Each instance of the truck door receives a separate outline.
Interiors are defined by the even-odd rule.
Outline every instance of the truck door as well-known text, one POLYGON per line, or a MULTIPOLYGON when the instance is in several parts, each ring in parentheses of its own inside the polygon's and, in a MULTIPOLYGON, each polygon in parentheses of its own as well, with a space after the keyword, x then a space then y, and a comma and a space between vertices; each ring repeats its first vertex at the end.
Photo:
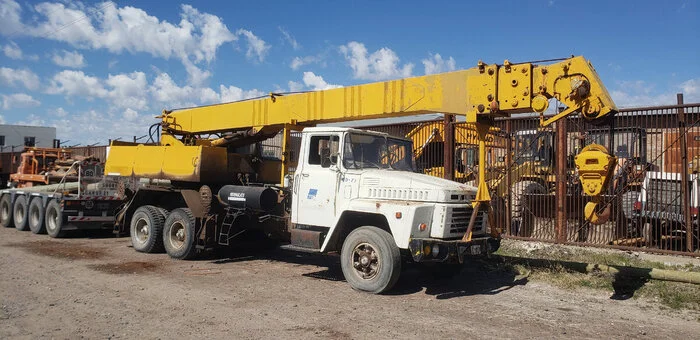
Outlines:
POLYGON ((335 206, 340 174, 337 164, 337 158, 339 142, 339 134, 320 133, 322 134, 310 134, 303 140, 302 157, 299 162, 300 166, 295 173, 294 194, 292 203, 295 210, 292 215, 292 222, 299 224, 330 227, 335 220, 336 210, 335 206))

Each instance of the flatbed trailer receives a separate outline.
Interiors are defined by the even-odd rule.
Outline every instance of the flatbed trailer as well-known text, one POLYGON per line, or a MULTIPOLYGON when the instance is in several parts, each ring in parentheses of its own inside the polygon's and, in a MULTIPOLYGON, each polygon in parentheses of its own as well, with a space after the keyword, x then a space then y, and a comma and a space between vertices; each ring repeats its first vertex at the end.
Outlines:
MULTIPOLYGON (((40 186, 29 188, 6 189, 0 191, 0 225, 4 227, 14 227, 19 230, 30 230, 36 234, 47 234, 52 237, 62 237, 66 231, 77 230, 104 229, 113 229, 115 218, 115 212, 122 206, 123 199, 118 193, 115 183, 110 183, 108 179, 99 177, 78 178, 77 193, 66 191, 66 183, 50 186, 40 186), (86 190, 88 181, 93 183, 99 190, 86 190)), ((81 174, 80 163, 76 162, 81 174)))

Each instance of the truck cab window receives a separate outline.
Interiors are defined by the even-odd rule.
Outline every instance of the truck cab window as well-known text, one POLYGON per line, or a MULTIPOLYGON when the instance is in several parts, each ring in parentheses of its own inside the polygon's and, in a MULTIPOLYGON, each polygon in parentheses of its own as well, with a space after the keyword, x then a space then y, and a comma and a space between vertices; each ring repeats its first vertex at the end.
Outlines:
POLYGON ((325 168, 330 167, 330 165, 337 163, 339 141, 339 137, 336 135, 328 135, 324 136, 312 136, 310 139, 310 143, 308 164, 315 165, 320 165, 325 168))

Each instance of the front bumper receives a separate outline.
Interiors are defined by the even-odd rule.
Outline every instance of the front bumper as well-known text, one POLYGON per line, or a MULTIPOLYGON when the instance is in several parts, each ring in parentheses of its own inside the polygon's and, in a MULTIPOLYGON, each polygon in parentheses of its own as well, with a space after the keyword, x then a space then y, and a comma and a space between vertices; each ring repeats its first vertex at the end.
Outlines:
POLYGON ((409 250, 415 262, 449 262, 457 260, 462 263, 465 257, 474 256, 486 256, 496 251, 500 245, 500 240, 492 237, 477 237, 468 242, 463 242, 460 240, 446 240, 427 238, 411 239, 409 243, 409 250), (438 247, 440 251, 434 252, 434 247, 438 247))

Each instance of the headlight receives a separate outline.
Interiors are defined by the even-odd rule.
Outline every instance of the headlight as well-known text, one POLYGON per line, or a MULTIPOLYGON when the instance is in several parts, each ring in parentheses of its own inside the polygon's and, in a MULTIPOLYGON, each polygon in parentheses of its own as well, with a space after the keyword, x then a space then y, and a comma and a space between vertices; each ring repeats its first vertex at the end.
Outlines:
POLYGON ((434 245, 432 249, 432 256, 434 257, 438 257, 440 250, 440 246, 438 245, 434 245))

